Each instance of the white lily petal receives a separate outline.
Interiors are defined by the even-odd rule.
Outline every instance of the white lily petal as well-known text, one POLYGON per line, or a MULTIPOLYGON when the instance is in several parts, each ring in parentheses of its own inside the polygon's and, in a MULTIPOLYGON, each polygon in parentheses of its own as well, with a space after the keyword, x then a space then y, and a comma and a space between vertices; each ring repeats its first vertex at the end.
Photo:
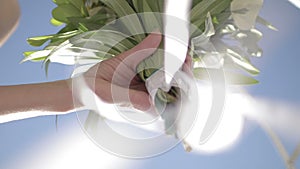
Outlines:
MULTIPOLYGON (((197 91, 195 83, 187 74, 179 70, 175 75, 171 82, 171 86, 178 87, 180 90, 180 95, 176 102, 167 104, 162 110, 158 110, 164 120, 165 124, 165 130, 166 134, 173 135, 179 139, 183 139, 186 135, 192 126, 194 120, 198 112, 196 108, 191 111, 191 107, 197 107, 198 102, 197 97, 197 91)), ((163 90, 168 91, 165 84, 163 71, 160 70, 156 72, 146 80, 146 85, 147 89, 150 94, 154 103, 158 88, 163 90)))
POLYGON ((51 50, 40 50, 42 51, 38 51, 33 53, 27 57, 24 58, 21 62, 21 63, 32 60, 46 56, 48 56, 51 52, 51 50))
POLYGON ((256 20, 256 19, 263 4, 263 0, 233 0, 231 4, 231 10, 233 19, 236 25, 242 30, 248 30, 254 27, 256 20))
POLYGON ((197 56, 201 57, 201 63, 196 63, 199 67, 214 68, 220 68, 223 64, 223 58, 221 54, 217 52, 214 45, 210 40, 211 36, 215 35, 215 30, 212 21, 210 13, 209 14, 208 12, 205 26, 205 30, 201 35, 196 37, 191 40, 191 43, 192 49, 197 56))
POLYGON ((258 74, 260 72, 257 68, 252 65, 237 52, 230 49, 227 49, 227 53, 230 58, 231 58, 233 62, 245 69, 252 73, 253 74, 258 74))

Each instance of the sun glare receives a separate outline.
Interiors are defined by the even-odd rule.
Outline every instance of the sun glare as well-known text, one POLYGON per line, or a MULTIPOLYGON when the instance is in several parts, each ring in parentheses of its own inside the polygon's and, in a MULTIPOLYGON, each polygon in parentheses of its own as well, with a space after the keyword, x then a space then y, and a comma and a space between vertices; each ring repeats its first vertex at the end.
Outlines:
MULTIPOLYGON (((81 132, 74 132, 75 130, 71 128, 65 136, 59 138, 59 140, 53 140, 53 144, 47 146, 45 145, 43 149, 37 149, 31 152, 35 152, 29 159, 29 160, 25 162, 26 164, 24 168, 37 169, 68 169, 66 168, 75 169, 80 169, 85 168, 89 169, 110 168, 130 168, 128 162, 124 159, 119 158, 102 150, 94 144, 81 132)), ((51 136, 47 139, 51 140, 55 137, 51 136)), ((50 141, 44 141, 48 143, 50 141)))
POLYGON ((203 132, 204 125, 207 121, 212 103, 212 97, 211 90, 206 87, 201 87, 199 90, 199 97, 205 99, 200 99, 199 108, 199 114, 195 122, 193 127, 190 132, 186 138, 186 142, 188 142, 195 151, 200 153, 207 152, 211 153, 212 152, 216 152, 224 150, 228 148, 235 143, 238 139, 240 135, 243 128, 244 120, 240 111, 244 110, 247 103, 242 93, 236 93, 228 92, 226 96, 222 117, 215 131, 208 140, 204 143, 200 144, 199 141, 202 130, 203 132))

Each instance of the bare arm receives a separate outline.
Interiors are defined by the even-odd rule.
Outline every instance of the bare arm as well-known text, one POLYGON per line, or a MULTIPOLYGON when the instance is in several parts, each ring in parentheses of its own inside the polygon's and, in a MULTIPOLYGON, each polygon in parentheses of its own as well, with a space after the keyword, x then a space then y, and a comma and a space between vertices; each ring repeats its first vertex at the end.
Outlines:
POLYGON ((4 122, 21 119, 45 115, 62 114, 66 113, 74 109, 73 102, 72 93, 68 86, 69 80, 63 80, 57 81, 44 83, 9 86, 0 86, 0 122, 4 122))
MULTIPOLYGON (((126 103, 130 102, 135 108, 142 110, 147 110, 151 105, 148 93, 145 88, 145 84, 136 74, 136 67, 138 63, 155 52, 161 41, 161 33, 154 33, 150 35, 138 45, 131 49, 111 59, 101 62, 79 77, 85 79, 89 86, 95 85, 95 92, 102 101, 109 103, 126 103), (113 98, 112 89, 113 88, 117 94, 113 98), (129 87, 129 99, 128 101, 127 92, 129 87), (119 77, 113 81, 113 76, 119 77), (131 81, 130 86, 126 85, 130 81, 131 81), (136 77, 132 79, 131 77, 136 77)), ((0 123, 27 118, 46 115, 64 114, 83 107, 76 99, 76 107, 74 107, 71 87, 72 79, 64 80, 44 83, 9 86, 0 86, 0 123)))

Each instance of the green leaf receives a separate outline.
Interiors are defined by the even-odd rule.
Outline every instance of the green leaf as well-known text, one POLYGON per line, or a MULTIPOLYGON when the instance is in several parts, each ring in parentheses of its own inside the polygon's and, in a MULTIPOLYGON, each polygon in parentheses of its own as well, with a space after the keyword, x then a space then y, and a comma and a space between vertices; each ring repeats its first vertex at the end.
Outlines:
POLYGON ((152 1, 146 0, 132 0, 134 8, 138 13, 151 12, 163 12, 161 11, 160 10, 160 2, 164 2, 160 0, 150 0, 152 1))
POLYGON ((137 12, 138 13, 142 13, 143 12, 142 8, 143 10, 142 6, 142 3, 140 3, 144 0, 132 0, 132 1, 134 8, 137 12))
POLYGON ((87 16, 88 13, 86 8, 85 5, 85 1, 83 0, 53 0, 53 2, 59 6, 67 5, 72 6, 76 8, 80 11, 83 16, 87 16))
POLYGON ((158 29, 159 30, 163 30, 163 17, 162 19, 161 15, 157 15, 156 13, 153 13, 153 11, 150 6, 148 2, 150 2, 147 0, 140 0, 138 1, 142 3, 142 6, 143 12, 147 12, 143 14, 141 14, 143 24, 146 32, 151 32, 158 29))
MULTIPOLYGON (((224 70, 224 74, 225 78, 227 84, 236 85, 246 85, 257 84, 258 82, 257 80, 249 76, 243 75, 243 74, 231 71, 228 71, 224 70)), ((211 80, 211 78, 210 76, 214 75, 218 75, 220 74, 214 72, 220 72, 220 70, 218 69, 199 68, 195 68, 193 71, 195 78, 197 78, 203 80, 211 80)))
POLYGON ((159 12, 162 13, 164 12, 164 9, 165 1, 159 0, 157 0, 157 3, 159 8, 159 12))
POLYGON ((203 0, 193 0, 192 3, 192 7, 194 7, 203 0))
POLYGON ((80 61, 82 63, 85 61, 98 60, 102 60, 110 58, 123 52, 128 50, 136 45, 138 43, 134 39, 120 32, 109 30, 100 30, 98 31, 93 31, 85 32, 71 38, 63 42, 56 46, 49 47, 49 52, 47 56, 46 60, 52 60, 53 56, 55 56, 55 61, 60 63, 67 64, 74 64, 74 60, 80 61))
MULTIPOLYGON (((197 27, 204 28, 204 24, 208 11, 213 17, 218 14, 219 14, 229 8, 232 0, 214 0, 216 1, 208 0, 202 0, 202 1, 193 7, 190 13, 190 17, 191 23, 197 26, 197 27)), ((194 33, 195 32, 191 32, 192 36, 194 33)), ((219 20, 219 22, 223 22, 221 21, 219 20)))
POLYGON ((84 1, 82 0, 69 0, 70 3, 73 4, 74 8, 75 7, 80 11, 83 6, 85 6, 84 1))
POLYGON ((256 20, 256 22, 257 22, 267 27, 272 30, 277 31, 279 30, 269 22, 263 18, 259 16, 258 16, 256 20))
MULTIPOLYGON (((138 72, 141 79, 145 81, 147 78, 151 76, 154 72, 163 67, 164 59, 164 55, 163 50, 157 50, 153 55, 147 58, 140 63, 137 68, 137 72, 138 72)), ((160 48, 162 48, 162 44, 163 46, 162 42, 160 48)))
POLYGON ((97 30, 104 26, 107 22, 113 16, 110 16, 106 14, 101 13, 97 13, 97 14, 93 16, 88 18, 86 17, 69 17, 68 19, 70 24, 71 24, 77 27, 77 29, 80 25, 81 23, 81 27, 83 25, 89 30, 97 30))
POLYGON ((134 47, 137 43, 133 38, 128 37, 128 35, 126 35, 120 32, 108 30, 102 30, 100 31, 99 31, 92 36, 93 39, 100 41, 106 46, 111 47, 111 48, 116 50, 120 52, 118 54, 122 53, 134 47))
POLYGON ((209 6, 213 4, 216 1, 210 0, 204 0, 202 1, 193 7, 190 14, 190 19, 192 23, 196 21, 202 19, 200 18, 204 18, 203 21, 205 20, 206 16, 206 15, 209 11, 209 6))
POLYGON ((79 30, 73 30, 75 31, 71 31, 63 33, 56 34, 53 38, 55 39, 70 38, 83 32, 79 30))
POLYGON ((79 24, 78 29, 83 32, 86 32, 90 30, 88 29, 87 26, 84 25, 86 24, 80 23, 79 24))
POLYGON ((234 51, 233 50, 228 48, 227 51, 228 56, 229 56, 234 63, 241 68, 254 75, 256 75, 260 73, 260 71, 255 67, 251 64, 249 60, 239 54, 238 52, 234 51))
POLYGON ((51 18, 50 23, 55 26, 60 26, 64 23, 62 22, 61 22, 53 18, 51 18))
POLYGON ((45 74, 47 78, 48 76, 48 72, 50 64, 51 63, 49 59, 48 61, 47 58, 44 62, 45 74))
POLYGON ((101 2, 102 2, 113 10, 117 14, 119 18, 123 17, 122 19, 122 23, 126 26, 127 30, 135 37, 138 42, 140 42, 146 37, 142 34, 139 33, 145 32, 144 31, 142 25, 136 13, 128 3, 126 0, 101 0, 101 2))
POLYGON ((37 47, 42 45, 48 41, 49 40, 57 41, 57 40, 61 39, 70 38, 82 32, 78 30, 74 30, 76 31, 72 31, 64 33, 57 34, 51 35, 40 36, 28 38, 27 41, 31 46, 37 46, 37 47))
POLYGON ((81 11, 74 6, 72 5, 67 4, 63 4, 61 5, 60 5, 52 10, 52 14, 53 18, 59 21, 64 23, 68 23, 69 22, 68 19, 70 17, 77 17, 82 16, 81 11))
POLYGON ((49 40, 55 36, 56 35, 47 35, 45 36, 40 36, 28 38, 27 41, 31 46, 37 46, 37 47, 42 45, 49 40))
POLYGON ((49 50, 42 50, 40 51, 28 51, 23 53, 23 55, 26 57, 20 62, 22 63, 28 61, 41 61, 45 60, 47 56, 50 52, 49 50))
POLYGON ((49 47, 52 48, 52 46, 57 46, 68 39, 72 37, 81 33, 83 33, 79 30, 73 30, 75 31, 64 32, 66 33, 61 33, 53 35, 47 35, 49 36, 53 36, 48 40, 51 40, 49 44, 45 47, 45 49, 49 49, 49 47))
POLYGON ((259 82, 256 79, 252 78, 252 77, 237 73, 233 72, 225 72, 225 81, 226 79, 227 83, 231 84, 240 85, 247 85, 256 84, 259 82))
POLYGON ((62 39, 57 39, 50 41, 50 43, 43 49, 47 50, 51 50, 58 46, 62 43, 68 39, 66 38, 62 39))
POLYGON ((53 0, 54 3, 58 5, 64 4, 68 4, 69 2, 69 0, 53 0))
POLYGON ((83 0, 70 0, 68 1, 72 4, 81 12, 82 16, 86 16, 90 15, 88 13, 88 11, 85 5, 85 1, 83 0))
POLYGON ((90 38, 87 38, 83 37, 77 40, 70 39, 70 43, 74 44, 72 45, 73 51, 77 49, 83 50, 78 52, 87 51, 88 51, 92 52, 99 57, 104 56, 109 58, 114 56, 120 54, 120 52, 116 50, 109 45, 105 44, 102 42, 101 41, 90 38))
POLYGON ((174 92, 172 92, 172 94, 166 92, 160 89, 157 91, 157 93, 156 97, 158 97, 158 99, 165 103, 170 103, 175 102, 178 98, 178 93, 174 92), (171 95, 174 93, 176 93, 176 95, 171 95), (177 94, 177 98, 176 96, 177 94))
POLYGON ((38 51, 27 51, 22 54, 26 57, 27 57, 36 52, 38 51))
POLYGON ((161 13, 164 11, 162 10, 164 5, 164 1, 160 0, 150 0, 152 1, 147 1, 147 2, 149 6, 153 12, 157 12, 161 13))

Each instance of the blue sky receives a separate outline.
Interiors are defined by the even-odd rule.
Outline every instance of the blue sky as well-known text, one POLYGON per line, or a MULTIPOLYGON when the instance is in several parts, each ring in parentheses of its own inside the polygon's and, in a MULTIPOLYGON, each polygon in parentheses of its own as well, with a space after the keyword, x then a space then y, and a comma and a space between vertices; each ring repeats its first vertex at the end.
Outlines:
MULTIPOLYGON (((300 72, 300 59, 299 55, 300 51, 300 36, 299 32, 300 22, 300 11, 285 0, 266 0, 260 15, 276 26, 280 30, 277 32, 262 28, 264 36, 260 43, 264 50, 263 58, 255 59, 255 64, 261 69, 261 74, 256 78, 260 80, 260 84, 253 86, 247 88, 251 95, 296 105, 300 104, 300 82, 298 73, 300 72)), ((76 118, 76 114, 74 113, 59 117, 59 127, 56 133, 55 116, 40 117, 2 124, 0 124, 0 169, 31 169, 35 166, 41 166, 39 163, 43 162, 43 168, 50 168, 54 160, 50 158, 52 154, 61 154, 61 158, 68 159, 67 154, 76 154, 76 158, 71 159, 70 163, 81 165, 83 162, 79 159, 85 159, 88 152, 80 151, 71 147, 80 145, 77 140, 70 140, 70 139, 79 137, 83 141, 85 136, 81 130, 76 118), (69 149, 65 149, 58 146, 61 143, 67 143, 68 140, 70 144, 63 144, 69 149)), ((198 168, 200 167, 212 169, 230 168, 237 169, 241 168, 252 169, 252 168, 263 169, 267 168, 280 169, 285 168, 284 164, 277 151, 267 135, 255 122, 247 120, 245 124, 242 136, 236 145, 230 149, 226 151, 214 154, 187 154, 180 145, 170 151, 160 156, 144 160, 137 161, 120 159, 107 154, 112 163, 108 168, 122 168, 114 166, 114 161, 124 163, 124 167, 128 165, 132 168, 166 168, 164 166, 175 169, 180 168, 198 168)), ((73 69, 67 66, 56 64, 51 64, 48 79, 45 75, 41 63, 33 63, 29 62, 18 64, 22 59, 22 52, 34 49, 25 42, 27 37, 47 34, 56 33, 59 28, 50 25, 51 11, 54 6, 51 0, 36 1, 30 0, 20 0, 21 11, 22 15, 18 29, 2 48, 0 48, 0 85, 7 85, 33 83, 50 81, 68 78, 73 69)), ((85 161, 95 164, 100 168, 106 168, 103 159, 100 155, 97 164, 97 158, 92 158, 85 161)), ((295 140, 291 140, 281 137, 285 146, 290 151, 295 147, 295 140)), ((92 151, 102 151, 94 146, 92 151)), ((296 162, 299 169, 300 163, 296 162)), ((71 166, 67 164, 64 166, 71 166)))

